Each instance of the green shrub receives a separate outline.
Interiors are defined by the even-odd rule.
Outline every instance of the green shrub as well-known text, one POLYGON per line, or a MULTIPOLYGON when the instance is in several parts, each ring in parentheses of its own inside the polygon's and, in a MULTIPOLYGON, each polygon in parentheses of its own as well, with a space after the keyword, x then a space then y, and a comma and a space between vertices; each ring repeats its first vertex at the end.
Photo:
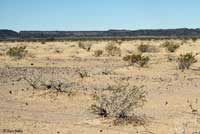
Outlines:
POLYGON ((113 44, 112 42, 111 44, 108 44, 108 47, 107 45, 105 49, 107 53, 109 56, 121 56, 121 49, 113 44))
POLYGON ((166 48, 169 52, 175 52, 177 48, 178 49, 180 46, 180 45, 175 43, 171 41, 172 42, 167 41, 163 43, 162 46, 166 48))
POLYGON ((25 51, 26 47, 24 46, 22 47, 13 47, 9 49, 6 53, 8 55, 17 59, 21 59, 25 57, 28 52, 26 49, 25 51))
POLYGON ((148 56, 143 56, 140 54, 131 54, 133 55, 129 55, 122 58, 124 59, 122 60, 127 61, 131 64, 137 64, 141 66, 142 67, 148 63, 150 59, 149 58, 148 56))
POLYGON ((182 53, 178 58, 178 65, 179 69, 184 70, 185 69, 189 69, 192 64, 198 61, 196 60, 194 55, 191 53, 187 53, 183 55, 182 53))
MULTIPOLYGON (((112 87, 111 94, 109 95, 104 95, 96 97, 97 99, 97 100, 96 104, 92 105, 91 108, 92 112, 99 115, 99 116, 106 117, 110 117, 115 119, 114 122, 114 123, 118 123, 118 124, 122 122, 125 123, 136 123, 135 116, 136 117, 134 113, 135 113, 135 109, 136 109, 143 106, 146 101, 146 92, 141 89, 143 88, 134 86, 135 87, 130 88, 127 86, 120 86, 118 87, 112 87)), ((137 119, 137 123, 139 124, 139 122, 137 119)))
POLYGON ((94 51, 94 56, 97 57, 101 56, 103 53, 103 51, 101 50, 98 50, 94 51))

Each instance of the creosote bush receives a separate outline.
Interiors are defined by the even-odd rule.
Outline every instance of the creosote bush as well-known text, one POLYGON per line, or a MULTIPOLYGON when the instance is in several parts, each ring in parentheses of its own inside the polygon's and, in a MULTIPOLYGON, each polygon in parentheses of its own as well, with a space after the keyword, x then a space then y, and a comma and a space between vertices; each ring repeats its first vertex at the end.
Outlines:
POLYGON ((42 41, 41 44, 46 44, 46 42, 44 41, 42 41))
POLYGON ((97 100, 96 104, 92 105, 91 108, 92 112, 97 114, 102 117, 110 117, 114 119, 114 123, 115 125, 120 124, 135 124, 140 125, 144 123, 144 120, 135 115, 135 109, 136 109, 143 106, 146 101, 146 93, 143 89, 142 91, 142 87, 138 87, 134 86, 135 87, 130 88, 127 86, 120 86, 116 87, 113 87, 109 96, 109 94, 96 97, 98 99, 97 100))
POLYGON ((172 42, 169 41, 167 41, 163 43, 162 46, 166 48, 169 52, 175 52, 177 48, 178 49, 180 46, 180 45, 175 43, 171 41, 172 42))
POLYGON ((79 42, 78 45, 78 47, 87 51, 90 51, 92 46, 92 44, 85 42, 79 42))
POLYGON ((157 51, 155 47, 151 45, 142 44, 138 46, 138 50, 143 53, 148 52, 156 52, 157 51))
POLYGON ((149 58, 148 56, 143 56, 140 54, 131 54, 133 55, 128 55, 124 57, 123 58, 124 61, 128 61, 131 65, 133 64, 137 64, 141 67, 142 67, 148 63, 150 59, 149 58))
POLYGON ((101 50, 98 50, 94 51, 94 56, 97 57, 101 56, 103 53, 103 51, 101 50))
POLYGON ((107 45, 105 49, 109 57, 110 56, 121 56, 121 49, 113 44, 114 43, 111 43, 107 45))
POLYGON ((198 39, 198 37, 193 37, 191 38, 193 42, 196 42, 198 39))
POLYGON ((25 57, 28 52, 29 51, 27 51, 25 46, 21 46, 23 47, 13 47, 9 49, 6 53, 8 55, 17 59, 21 59, 25 57))
POLYGON ((187 53, 185 54, 181 54, 178 58, 178 68, 182 70, 187 69, 189 69, 192 64, 198 61, 196 60, 194 55, 191 53, 187 53))

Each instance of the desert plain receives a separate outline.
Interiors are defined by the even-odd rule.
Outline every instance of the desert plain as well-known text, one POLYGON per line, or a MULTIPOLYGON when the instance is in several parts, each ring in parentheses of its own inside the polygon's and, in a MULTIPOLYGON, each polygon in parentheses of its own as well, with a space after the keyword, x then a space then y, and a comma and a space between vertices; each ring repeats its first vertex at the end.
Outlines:
POLYGON ((167 39, 159 40, 139 40, 111 41, 113 40, 81 41, 28 42, 0 42, 0 133, 3 134, 11 133, 16 134, 103 134, 195 134, 200 134, 200 52, 200 40, 167 39), (90 111, 91 105, 95 103, 95 96, 104 92, 108 92, 109 87, 127 84, 130 86, 141 86, 146 93, 146 101, 143 106, 136 109, 135 113, 139 116, 145 116, 146 120, 145 124, 140 125, 126 124, 114 125, 110 118, 102 117, 90 111), (152 47, 151 51, 143 52, 141 54, 149 57, 149 62, 145 66, 131 65, 127 62, 123 60, 124 56, 134 53, 136 54, 140 53, 137 47, 143 44, 148 45, 152 47), (60 81, 66 85, 64 91, 58 91, 30 85, 30 81, 36 80, 41 81, 60 81), (182 70, 178 68, 177 58, 182 54, 190 53, 194 54, 197 61, 188 69, 182 70), (19 60, 8 55, 7 52, 11 47, 26 46, 27 55, 19 60), (170 41, 181 45, 173 52, 169 52, 162 45, 165 41, 170 41), (109 55, 105 48, 110 44, 112 44, 120 49, 120 54, 109 55), (101 55, 94 55, 97 50, 103 51, 101 55))

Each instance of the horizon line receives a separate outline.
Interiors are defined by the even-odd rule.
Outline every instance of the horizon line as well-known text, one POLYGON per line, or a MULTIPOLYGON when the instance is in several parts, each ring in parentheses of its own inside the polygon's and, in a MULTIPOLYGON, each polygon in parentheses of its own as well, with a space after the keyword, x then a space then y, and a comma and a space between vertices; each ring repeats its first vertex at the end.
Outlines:
POLYGON ((144 29, 146 28, 142 29, 115 29, 99 30, 21 30, 5 29, 0 29, 1 31, 4 30, 8 30, 18 32, 24 32, 28 31, 31 32, 29 31, 36 32, 99 32, 103 31, 101 32, 106 31, 132 31, 147 30, 171 30, 184 29, 188 29, 190 30, 195 29, 193 30, 198 29, 200 29, 200 28, 190 28, 184 27, 182 28, 151 28, 153 29, 148 28, 144 29))

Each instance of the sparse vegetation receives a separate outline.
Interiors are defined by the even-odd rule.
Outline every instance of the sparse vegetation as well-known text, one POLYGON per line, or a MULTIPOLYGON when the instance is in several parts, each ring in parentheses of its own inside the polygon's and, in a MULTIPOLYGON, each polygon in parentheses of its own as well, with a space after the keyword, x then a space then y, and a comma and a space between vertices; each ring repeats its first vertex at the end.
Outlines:
POLYGON ((135 87, 130 88, 127 86, 117 86, 119 87, 114 87, 109 91, 111 91, 111 95, 104 95, 96 97, 97 99, 97 103, 91 106, 91 109, 93 113, 97 114, 102 117, 109 117, 114 118, 114 122, 116 125, 120 123, 127 124, 127 123, 136 124, 140 125, 144 123, 144 120, 137 118, 138 116, 135 115, 135 109, 136 109, 143 106, 146 101, 146 93, 143 89, 142 91, 142 87, 138 87, 134 86, 135 87))
POLYGON ((161 45, 167 49, 167 51, 171 52, 175 52, 177 48, 178 49, 180 46, 180 45, 175 43, 171 41, 167 41, 165 42, 161 45))
POLYGON ((78 45, 78 47, 87 51, 90 51, 92 46, 92 44, 85 42, 79 42, 78 45))
POLYGON ((114 43, 111 43, 107 45, 105 49, 109 57, 110 56, 121 56, 121 49, 113 44, 114 43))
POLYGON ((8 55, 15 58, 16 59, 21 59, 25 57, 28 52, 29 51, 27 51, 25 46, 21 46, 23 47, 13 47, 9 49, 6 53, 8 55))
POLYGON ((132 65, 133 64, 137 64, 141 67, 142 67, 148 63, 150 59, 149 58, 148 56, 143 56, 140 54, 131 54, 133 55, 129 55, 122 58, 124 59, 122 60, 127 61, 132 65))
POLYGON ((189 69, 192 64, 198 61, 195 59, 195 55, 194 55, 191 53, 187 53, 185 54, 181 54, 178 58, 178 68, 182 70, 187 69, 189 69))
POLYGON ((101 56, 103 53, 103 51, 101 50, 98 50, 94 51, 94 56, 97 57, 101 56))

